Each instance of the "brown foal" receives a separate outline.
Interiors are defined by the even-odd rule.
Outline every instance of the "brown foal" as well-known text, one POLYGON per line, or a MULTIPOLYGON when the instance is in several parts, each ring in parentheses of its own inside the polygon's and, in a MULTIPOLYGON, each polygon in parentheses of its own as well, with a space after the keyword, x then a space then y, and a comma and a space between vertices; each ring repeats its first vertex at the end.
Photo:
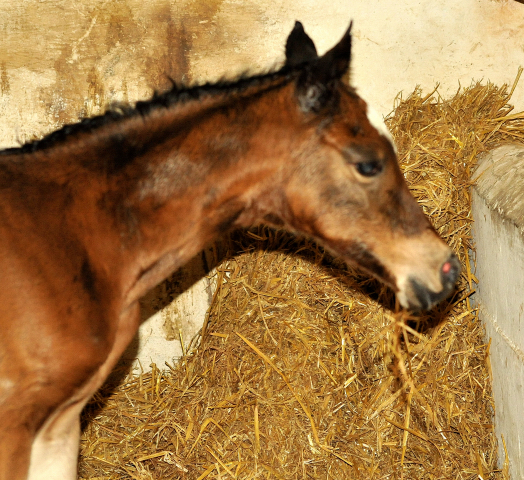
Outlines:
POLYGON ((278 71, 220 83, 173 89, 147 102, 65 127, 39 141, 0 153, 0 480, 69 480, 76 479, 81 410, 109 373, 139 327, 139 298, 215 239, 231 229, 264 223, 312 237, 334 254, 366 270, 393 288, 404 307, 427 310, 450 293, 460 272, 456 257, 437 235, 408 190, 398 165, 394 145, 383 123, 343 79, 349 68, 351 44, 350 28, 336 46, 321 57, 298 21, 286 42, 286 64, 278 71))

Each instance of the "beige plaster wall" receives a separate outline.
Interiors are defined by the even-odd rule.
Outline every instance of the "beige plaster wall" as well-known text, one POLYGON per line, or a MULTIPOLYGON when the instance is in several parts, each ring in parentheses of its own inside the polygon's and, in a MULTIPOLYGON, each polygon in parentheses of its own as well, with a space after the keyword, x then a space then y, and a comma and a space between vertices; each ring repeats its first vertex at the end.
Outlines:
MULTIPOLYGON (((524 6, 514 1, 468 0, 406 0, 397 2, 388 0, 296 0, 292 2, 260 0, 51 0, 0 0, 0 146, 9 146, 41 135, 63 124, 98 112, 109 102, 135 100, 148 97, 154 89, 165 89, 169 84, 167 76, 188 82, 216 78, 248 69, 255 71, 269 67, 282 60, 283 43, 296 18, 302 20, 321 52, 330 47, 342 34, 350 19, 354 19, 354 47, 353 80, 364 97, 374 103, 383 115, 391 110, 395 96, 401 89, 408 94, 419 83, 428 91, 439 81, 443 95, 471 82, 472 78, 490 80, 497 83, 511 82, 524 58, 524 6)), ((524 108, 524 85, 516 91, 515 99, 520 108, 524 108)))

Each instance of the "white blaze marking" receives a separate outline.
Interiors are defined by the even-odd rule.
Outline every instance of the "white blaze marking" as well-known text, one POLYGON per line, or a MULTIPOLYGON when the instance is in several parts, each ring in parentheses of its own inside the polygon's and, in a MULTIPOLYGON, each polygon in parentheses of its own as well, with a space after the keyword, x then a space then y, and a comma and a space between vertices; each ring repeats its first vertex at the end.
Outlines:
POLYGON ((388 139, 392 144, 396 152, 397 151, 395 143, 393 137, 391 133, 386 126, 382 116, 372 107, 368 103, 367 108, 367 116, 370 123, 380 134, 388 139))

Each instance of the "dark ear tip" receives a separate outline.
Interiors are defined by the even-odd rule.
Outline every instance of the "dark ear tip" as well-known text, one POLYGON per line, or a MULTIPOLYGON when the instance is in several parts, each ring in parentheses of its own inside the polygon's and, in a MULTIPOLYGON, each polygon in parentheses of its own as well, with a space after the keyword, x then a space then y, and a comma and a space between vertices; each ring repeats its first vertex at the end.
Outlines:
POLYGON ((293 31, 298 31, 296 30, 304 31, 304 29, 303 25, 299 20, 295 21, 295 25, 294 26, 293 31))
POLYGON ((347 30, 346 31, 339 44, 342 49, 343 52, 344 50, 344 55, 346 55, 350 56, 352 40, 352 35, 351 33, 353 25, 353 21, 351 21, 347 30))
POLYGON ((296 66, 302 63, 314 60, 318 57, 315 45, 309 36, 305 32, 303 25, 300 21, 296 21, 292 31, 287 38, 285 50, 286 52, 286 64, 290 66, 296 66))
POLYGON ((344 38, 351 38, 351 34, 353 25, 353 21, 352 19, 349 25, 349 26, 344 35, 344 38))

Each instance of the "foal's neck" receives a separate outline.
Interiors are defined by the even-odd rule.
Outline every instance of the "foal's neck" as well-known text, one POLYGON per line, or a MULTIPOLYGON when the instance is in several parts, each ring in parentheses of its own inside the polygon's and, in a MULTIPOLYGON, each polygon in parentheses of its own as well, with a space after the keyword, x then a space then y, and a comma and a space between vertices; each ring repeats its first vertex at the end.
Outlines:
POLYGON ((127 293, 127 301, 134 301, 187 261, 218 236, 235 227, 251 225, 258 222, 265 213, 273 211, 278 198, 273 192, 281 180, 283 153, 292 145, 282 145, 282 131, 286 107, 291 107, 293 100, 291 84, 266 86, 264 95, 246 95, 204 100, 202 105, 187 105, 181 108, 153 112, 140 129, 136 118, 126 126, 127 131, 121 132, 124 146, 132 145, 142 152, 111 179, 97 204, 103 214, 110 213, 111 220, 118 227, 121 245, 125 254, 124 262, 128 261, 126 276, 133 279, 124 289, 127 293))

